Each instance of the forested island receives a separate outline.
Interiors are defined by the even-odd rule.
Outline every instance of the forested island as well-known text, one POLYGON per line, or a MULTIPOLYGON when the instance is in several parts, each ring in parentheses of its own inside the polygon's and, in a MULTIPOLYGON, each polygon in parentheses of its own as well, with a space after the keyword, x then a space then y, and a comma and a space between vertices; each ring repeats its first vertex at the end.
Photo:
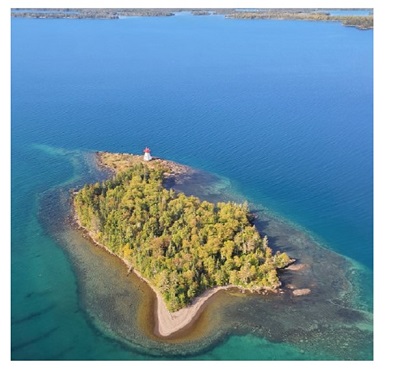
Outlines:
POLYGON ((173 16, 180 12, 189 12, 196 16, 218 15, 222 15, 227 18, 244 19, 263 19, 286 20, 327 21, 337 21, 346 26, 350 26, 362 29, 369 29, 373 28, 373 9, 366 9, 368 15, 338 15, 332 14, 329 12, 342 9, 297 8, 265 8, 249 9, 227 8, 209 8, 205 9, 191 8, 51 8, 31 9, 13 8, 11 11, 11 17, 42 18, 95 19, 118 19, 126 17, 134 17, 145 16, 160 17, 173 16))
POLYGON ((166 178, 178 177, 190 171, 188 167, 158 158, 146 163, 140 155, 97 153, 97 158, 101 166, 113 171, 113 177, 105 181, 86 185, 74 194, 73 204, 77 222, 83 227, 94 241, 122 259, 130 268, 147 281, 162 298, 169 312, 175 312, 188 306, 207 291, 221 287, 233 287, 263 293, 276 290, 280 285, 277 269, 283 268, 295 261, 285 253, 273 252, 268 245, 267 237, 262 237, 252 223, 252 216, 246 203, 220 202, 215 204, 165 188, 163 184, 166 178))

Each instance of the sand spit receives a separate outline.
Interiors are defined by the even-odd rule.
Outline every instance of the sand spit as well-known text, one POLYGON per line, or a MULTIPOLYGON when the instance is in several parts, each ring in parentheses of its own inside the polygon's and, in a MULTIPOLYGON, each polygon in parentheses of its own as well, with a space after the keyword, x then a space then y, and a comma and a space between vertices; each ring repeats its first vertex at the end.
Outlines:
POLYGON ((157 298, 157 304, 155 333, 160 336, 166 337, 171 335, 194 322, 199 316, 204 308, 207 301, 210 298, 216 293, 221 290, 225 290, 232 286, 223 286, 214 288, 208 290, 196 298, 191 305, 172 313, 168 311, 160 294, 156 292, 157 298))

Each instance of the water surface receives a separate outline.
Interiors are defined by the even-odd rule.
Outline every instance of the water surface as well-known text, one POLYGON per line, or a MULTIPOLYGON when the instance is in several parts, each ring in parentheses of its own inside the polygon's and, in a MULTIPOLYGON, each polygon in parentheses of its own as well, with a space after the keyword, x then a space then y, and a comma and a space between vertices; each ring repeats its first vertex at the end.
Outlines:
MULTIPOLYGON (((241 20, 183 15, 169 18, 132 18, 120 20, 48 20, 16 19, 12 20, 12 299, 12 359, 159 359, 179 356, 176 345, 166 344, 157 350, 151 337, 139 333, 128 343, 117 337, 125 323, 115 320, 113 329, 97 311, 94 298, 88 297, 82 284, 82 256, 93 254, 88 245, 72 250, 75 239, 70 233, 68 247, 65 240, 67 226, 62 209, 68 208, 68 189, 97 178, 90 156, 92 150, 140 153, 145 146, 150 146, 153 154, 192 166, 215 177, 202 181, 209 198, 226 197, 246 198, 258 211, 264 227, 271 232, 282 217, 292 230, 270 238, 272 243, 283 250, 293 236, 297 245, 310 237, 343 257, 330 256, 343 274, 337 285, 352 283, 354 298, 340 299, 350 305, 352 311, 340 314, 328 306, 325 313, 335 315, 333 322, 304 317, 304 330, 291 330, 289 321, 280 329, 257 321, 257 313, 282 303, 278 298, 272 306, 256 298, 243 301, 234 296, 219 299, 227 305, 220 316, 240 320, 236 330, 231 324, 216 333, 209 333, 203 349, 189 356, 200 359, 282 359, 286 355, 291 359, 370 359, 372 355, 372 128, 373 82, 372 48, 373 31, 361 31, 334 23, 283 21, 241 20), (326 346, 334 330, 341 330, 340 346, 326 346), (323 335, 318 346, 308 342, 314 328, 323 335), (343 332, 345 325, 351 325, 352 333, 343 332)), ((117 267, 111 275, 117 281, 127 275, 117 267)), ((132 305, 149 296, 134 293, 131 298, 132 305)), ((312 271, 323 271, 327 264, 322 260, 312 271)), ((290 321, 290 307, 278 310, 290 321)), ((301 300, 313 302, 314 310, 320 305, 316 297, 301 300)), ((103 275, 104 267, 86 273, 103 275)), ((137 283, 123 283, 126 290, 137 283)), ((318 257, 316 245, 312 257, 318 257)), ((295 309, 302 314, 303 305, 295 309)))

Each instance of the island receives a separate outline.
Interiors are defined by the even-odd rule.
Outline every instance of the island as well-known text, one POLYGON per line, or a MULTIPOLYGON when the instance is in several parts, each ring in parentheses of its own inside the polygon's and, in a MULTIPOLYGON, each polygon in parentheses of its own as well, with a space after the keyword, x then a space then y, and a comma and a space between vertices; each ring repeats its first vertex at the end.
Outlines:
POLYGON ((220 202, 216 204, 179 193, 165 186, 167 178, 179 178, 191 172, 190 168, 171 161, 151 157, 150 150, 146 148, 144 156, 121 153, 96 152, 99 166, 111 171, 111 178, 92 184, 87 184, 78 191, 74 191, 73 206, 76 223, 97 244, 118 257, 128 266, 128 271, 135 273, 149 284, 157 296, 156 335, 168 336, 185 327, 198 317, 206 301, 218 291, 234 287, 244 291, 264 294, 277 291, 281 284, 277 272, 295 262, 284 252, 273 252, 269 246, 267 236, 262 237, 257 230, 247 203, 220 202))

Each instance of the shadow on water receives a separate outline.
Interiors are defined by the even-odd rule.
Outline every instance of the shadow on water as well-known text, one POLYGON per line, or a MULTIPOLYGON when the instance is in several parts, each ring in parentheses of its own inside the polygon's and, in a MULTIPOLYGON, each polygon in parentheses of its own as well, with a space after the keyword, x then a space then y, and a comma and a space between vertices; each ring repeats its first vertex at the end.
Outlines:
POLYGON ((29 321, 33 319, 41 316, 47 313, 52 311, 56 306, 55 304, 49 304, 51 305, 45 307, 44 309, 37 311, 31 313, 26 316, 16 319, 12 319, 11 322, 12 325, 15 325, 23 323, 29 321))
MULTIPOLYGON (((190 357, 195 359, 199 354, 209 351, 233 335, 244 336, 250 334, 272 342, 290 344, 304 353, 304 359, 367 360, 372 360, 372 313, 370 308, 362 302, 359 287, 362 281, 371 278, 368 272, 353 262, 315 243, 310 236, 273 216, 261 207, 255 207, 253 212, 257 215, 255 224, 262 234, 267 234, 270 246, 275 250, 286 251, 297 260, 295 269, 282 271, 280 275, 282 286, 278 294, 258 295, 243 294, 237 290, 218 292, 209 302, 207 307, 194 324, 170 338, 159 338, 154 335, 154 311, 155 295, 147 285, 133 274, 128 275, 124 264, 83 237, 81 232, 72 225, 70 206, 70 185, 47 193, 42 198, 40 216, 46 230, 67 251, 78 282, 80 306, 85 311, 92 326, 108 337, 116 340, 123 345, 157 359, 190 357), (308 295, 295 295, 299 289, 307 289, 308 295), (54 215, 55 209, 63 215, 54 215)), ((214 202, 219 200, 242 201, 240 195, 231 190, 230 184, 218 177, 195 170, 192 174, 180 179, 167 179, 164 184, 168 188, 214 202)), ((104 174, 98 173, 92 161, 87 179, 77 184, 104 178, 104 174)))
POLYGON ((26 347, 30 345, 34 344, 47 338, 50 336, 60 328, 58 327, 54 327, 49 330, 43 333, 36 337, 22 343, 16 344, 12 346, 11 350, 14 352, 18 350, 26 347))

